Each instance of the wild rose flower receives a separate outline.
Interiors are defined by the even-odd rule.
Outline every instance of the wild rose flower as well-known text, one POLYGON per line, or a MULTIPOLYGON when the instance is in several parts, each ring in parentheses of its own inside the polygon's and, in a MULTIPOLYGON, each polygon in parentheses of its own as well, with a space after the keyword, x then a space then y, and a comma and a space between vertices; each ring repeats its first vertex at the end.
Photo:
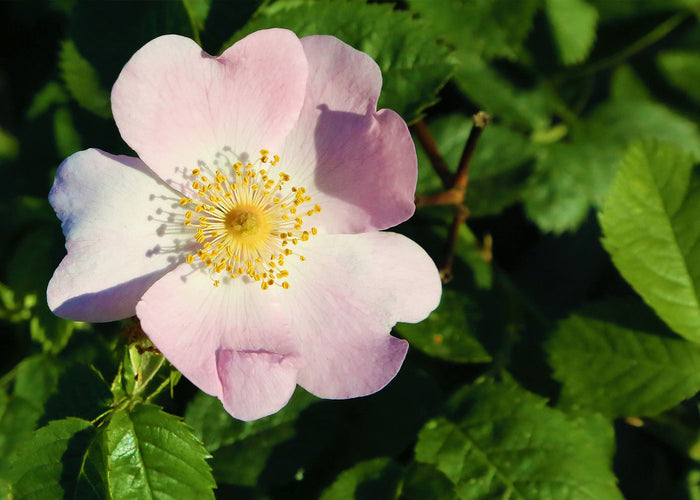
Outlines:
POLYGON ((319 397, 341 399, 371 394, 385 386, 396 374, 407 352, 407 343, 388 334, 396 321, 420 322, 438 305, 441 289, 437 271, 427 254, 408 238, 382 230, 406 220, 413 214, 417 167, 414 147, 404 121, 392 110, 375 111, 381 85, 380 70, 370 57, 329 36, 296 37, 290 30, 274 29, 256 32, 230 47, 219 57, 211 57, 190 39, 168 34, 148 43, 126 64, 112 90, 112 110, 121 135, 139 157, 116 156, 94 149, 75 153, 60 165, 49 200, 62 222, 67 252, 48 286, 48 305, 59 316, 91 322, 110 321, 137 315, 146 334, 171 363, 202 390, 219 398, 230 415, 245 420, 257 419, 283 408, 298 384, 319 397))

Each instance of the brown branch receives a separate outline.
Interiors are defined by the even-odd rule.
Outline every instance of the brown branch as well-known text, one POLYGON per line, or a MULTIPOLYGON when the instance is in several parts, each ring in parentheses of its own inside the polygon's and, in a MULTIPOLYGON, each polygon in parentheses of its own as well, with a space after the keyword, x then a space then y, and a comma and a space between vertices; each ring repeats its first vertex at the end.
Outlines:
POLYGON ((426 124, 422 119, 411 126, 413 132, 422 146, 430 161, 433 168, 440 178, 444 187, 447 189, 450 185, 452 180, 452 174, 449 167, 439 152, 436 144, 426 124))
POLYGON ((452 280, 452 266, 460 228, 466 222, 469 212, 464 203, 468 181, 468 169, 478 141, 485 128, 491 123, 491 116, 481 111, 473 115, 473 126, 471 130, 459 162, 456 175, 452 175, 449 168, 440 154, 426 124, 422 121, 417 122, 413 127, 414 132, 423 146, 430 159, 434 169, 441 179, 445 188, 444 191, 431 195, 416 195, 416 206, 443 205, 454 205, 454 214, 445 248, 443 263, 440 267, 440 275, 444 284, 452 280))

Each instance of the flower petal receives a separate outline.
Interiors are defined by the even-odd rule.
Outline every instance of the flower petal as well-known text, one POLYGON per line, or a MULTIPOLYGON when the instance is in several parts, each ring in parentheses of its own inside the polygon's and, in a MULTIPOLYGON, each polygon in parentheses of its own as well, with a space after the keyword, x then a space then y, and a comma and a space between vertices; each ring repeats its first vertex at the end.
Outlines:
POLYGON ((307 363, 299 372, 298 383, 311 393, 323 398, 346 398, 366 395, 378 391, 394 377, 405 357, 407 342, 389 336, 390 329, 397 321, 419 322, 438 306, 441 294, 441 284, 436 267, 424 250, 407 238, 399 234, 376 232, 356 235, 332 235, 313 238, 302 250, 307 261, 295 264, 289 269, 290 295, 286 304, 299 353, 307 363))
POLYGON ((134 315, 136 304, 145 290, 176 264, 190 239, 185 240, 176 232, 166 231, 168 214, 178 202, 180 196, 162 182, 137 158, 111 155, 93 148, 70 156, 59 167, 49 199, 62 223, 68 253, 55 272, 48 286, 47 297, 49 306, 57 315, 77 320, 95 322, 116 320, 134 315))
POLYGON ((297 119, 303 100, 307 75, 307 63, 300 41, 291 31, 279 29, 257 31, 235 44, 218 57, 211 57, 190 39, 175 35, 162 36, 150 42, 138 51, 124 67, 112 90, 112 107, 115 120, 123 138, 159 176, 181 190, 182 175, 199 166, 198 161, 211 165, 217 153, 229 151, 244 162, 248 153, 253 161, 261 149, 278 150, 297 119))
POLYGON ((281 289, 261 290, 259 285, 245 277, 215 287, 208 273, 187 264, 183 264, 163 277, 146 292, 136 308, 143 329, 155 345, 179 371, 202 390, 221 399, 230 413, 244 419, 259 418, 280 408, 294 391, 299 360, 289 334, 289 319, 283 314, 278 297, 285 291, 281 289), (270 375, 277 385, 256 377, 267 377, 265 367, 271 368, 270 375), (238 362, 245 365, 234 367, 238 362))
POLYGON ((306 187, 323 210, 313 223, 324 233, 355 233, 391 227, 409 218, 415 210, 414 199, 417 176, 417 164, 415 148, 406 124, 400 116, 389 110, 375 111, 381 87, 381 74, 377 65, 369 56, 330 36, 312 36, 301 39, 309 64, 309 77, 304 105, 298 123, 288 137, 281 155, 283 168, 292 176, 294 183, 306 187))
POLYGON ((240 420, 254 420, 275 413, 288 403, 296 387, 296 377, 298 369, 298 363, 294 357, 261 351, 248 351, 220 350, 216 353, 216 365, 222 387, 221 399, 227 412, 240 420))

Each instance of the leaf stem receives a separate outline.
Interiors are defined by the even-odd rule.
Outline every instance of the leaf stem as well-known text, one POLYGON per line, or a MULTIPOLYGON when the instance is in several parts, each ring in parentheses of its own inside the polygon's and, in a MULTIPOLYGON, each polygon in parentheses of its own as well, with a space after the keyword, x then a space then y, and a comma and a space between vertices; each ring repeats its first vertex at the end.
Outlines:
POLYGON ((592 64, 573 71, 572 76, 578 77, 591 74, 608 68, 617 66, 626 60, 662 39, 686 20, 692 15, 690 12, 683 11, 677 13, 660 24, 636 41, 623 49, 619 52, 592 64))

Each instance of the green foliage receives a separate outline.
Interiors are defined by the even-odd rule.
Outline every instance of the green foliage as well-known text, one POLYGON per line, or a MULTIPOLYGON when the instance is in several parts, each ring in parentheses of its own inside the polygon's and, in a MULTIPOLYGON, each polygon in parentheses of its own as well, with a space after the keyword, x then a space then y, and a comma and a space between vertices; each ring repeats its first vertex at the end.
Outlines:
POLYGON ((688 51, 667 51, 658 55, 658 63, 661 70, 671 83, 696 101, 700 102, 700 53, 688 51))
POLYGON ((631 146, 618 173, 600 219, 604 234, 603 243, 621 274, 668 325, 679 334, 696 342, 700 341, 700 228, 697 222, 700 211, 700 175, 693 168, 693 159, 668 144, 644 143, 631 146))
POLYGON ((600 413, 610 417, 655 415, 690 397, 700 390, 700 371, 696 368, 700 362, 700 346, 676 337, 648 311, 636 303, 605 302, 586 309, 561 322, 546 346, 548 351, 555 378, 563 383, 560 406, 573 410, 582 408, 600 413))
MULTIPOLYGON (((697 404, 700 387, 700 200, 697 163, 700 158, 698 59, 700 0, 408 0, 400 2, 349 0, 205 0, 105 2, 64 0, 5 3, 0 20, 6 39, 32 41, 3 48, 0 75, 0 169, 3 174, 1 214, 4 224, 0 256, 0 498, 99 498, 430 499, 700 499, 700 415, 697 404), (385 79, 378 107, 392 107, 411 123, 423 118, 444 161, 455 171, 471 129, 471 114, 487 110, 495 120, 481 135, 470 164, 465 202, 470 216, 456 238, 452 265, 439 307, 422 323, 396 325, 393 334, 409 340, 410 351, 398 376, 377 394, 348 401, 323 401, 299 388, 282 411, 254 422, 233 420, 217 398, 196 390, 155 350, 134 320, 92 326, 54 317, 45 301, 46 285, 65 251, 60 225, 46 199, 58 165, 70 154, 87 146, 133 156, 111 119, 109 90, 126 62, 145 43, 168 32, 191 37, 212 55, 259 28, 290 27, 299 35, 332 34, 375 58, 385 79)), ((395 229, 420 243, 440 267, 445 263, 454 207, 420 205, 415 216, 395 229)), ((418 195, 439 196, 445 187, 418 143, 418 195)))
POLYGON ((596 35, 597 9, 584 0, 545 0, 546 10, 553 34, 556 40, 560 58, 565 65, 575 64, 585 60, 593 45, 596 35))
POLYGON ((526 213, 542 230, 557 233, 577 228, 586 217, 591 207, 600 207, 607 195, 619 164, 625 153, 627 145, 641 138, 667 141, 700 158, 700 135, 694 123, 658 104, 647 100, 621 99, 611 101, 598 107, 585 119, 576 124, 571 131, 571 141, 551 144, 539 150, 534 173, 529 180, 524 196, 526 213))
POLYGON ((186 424, 176 417, 163 412, 159 407, 138 402, 133 408, 115 411, 99 438, 100 447, 106 460, 106 479, 112 498, 179 498, 183 499, 200 498, 214 498, 212 490, 215 484, 206 460, 208 454, 186 424))
POLYGON ((434 31, 440 32, 443 39, 457 50, 458 55, 462 52, 483 55, 488 58, 501 57, 516 59, 526 36, 532 27, 532 20, 538 5, 537 0, 525 0, 514 2, 507 0, 459 0, 455 1, 443 0, 410 0, 410 7, 417 12, 433 26, 434 31))
POLYGON ((96 431, 91 423, 77 418, 68 419, 55 421, 35 432, 31 439, 22 445, 13 463, 13 473, 17 476, 12 488, 12 498, 21 499, 41 499, 70 498, 93 499, 105 498, 104 485, 96 474, 94 456, 88 452, 96 431))
POLYGON ((433 464, 454 483, 459 498, 467 499, 484 498, 518 498, 527 499, 560 498, 605 500, 623 498, 615 486, 615 479, 608 469, 610 458, 606 446, 600 446, 609 438, 610 428, 602 435, 591 434, 592 427, 569 419, 558 410, 547 407, 544 400, 522 389, 512 382, 500 383, 484 380, 457 392, 449 402, 447 417, 439 417, 427 423, 418 436, 416 459, 420 462, 433 464))
MULTIPOLYGON (((527 178, 530 172, 530 163, 534 158, 533 147, 526 137, 502 125, 488 126, 480 141, 469 168, 469 187, 466 199, 472 216, 495 215, 519 200, 527 178)), ((473 121, 465 115, 451 114, 440 118, 429 124, 430 130, 443 157, 455 172, 473 121)), ((429 194, 443 189, 439 180, 432 170, 428 157, 421 148, 417 145, 419 176, 417 190, 419 194, 429 194)))
POLYGON ((253 19, 227 43, 225 47, 255 30, 273 27, 283 27, 293 30, 299 37, 315 34, 330 34, 368 54, 377 62, 382 71, 383 85, 378 107, 394 109, 410 124, 422 117, 425 108, 436 102, 436 94, 450 76, 451 66, 447 61, 447 53, 424 29, 422 23, 414 19, 407 13, 394 11, 390 5, 369 5, 360 0, 325 1, 312 2, 294 2, 275 4, 269 8, 260 10, 253 19))
POLYGON ((341 500, 349 498, 361 498, 368 496, 375 498, 395 498, 403 471, 401 466, 389 458, 379 458, 359 463, 342 473, 330 487, 325 490, 319 500, 341 500))
POLYGON ((103 118, 111 118, 111 113, 109 93, 102 88, 97 73, 91 65, 79 52, 73 40, 66 40, 62 46, 59 64, 63 81, 74 99, 84 108, 103 118))

